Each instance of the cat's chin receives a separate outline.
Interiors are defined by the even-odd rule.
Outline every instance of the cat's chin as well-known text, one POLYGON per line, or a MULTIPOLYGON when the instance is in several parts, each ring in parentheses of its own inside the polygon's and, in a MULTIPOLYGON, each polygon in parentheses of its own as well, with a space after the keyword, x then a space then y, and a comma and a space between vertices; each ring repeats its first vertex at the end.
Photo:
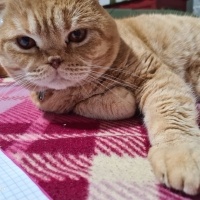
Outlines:
POLYGON ((59 90, 63 90, 68 88, 74 86, 74 84, 70 83, 67 81, 57 81, 53 83, 49 83, 46 87, 50 89, 59 90))
POLYGON ((47 84, 42 84, 41 86, 46 88, 49 89, 58 90, 62 90, 66 89, 70 87, 73 87, 77 85, 74 81, 67 80, 60 78, 62 79, 58 78, 60 79, 55 79, 50 82, 46 83, 47 84))
POLYGON ((55 86, 48 87, 48 89, 59 90, 64 90, 70 87, 73 87, 70 85, 57 85, 59 86, 53 85, 55 86))
POLYGON ((68 80, 63 78, 57 77, 50 80, 36 81, 34 81, 32 79, 31 83, 36 86, 33 87, 35 91, 35 87, 36 88, 38 92, 38 88, 42 88, 42 90, 46 89, 61 90, 68 89, 66 88, 72 87, 76 87, 80 81, 68 80))

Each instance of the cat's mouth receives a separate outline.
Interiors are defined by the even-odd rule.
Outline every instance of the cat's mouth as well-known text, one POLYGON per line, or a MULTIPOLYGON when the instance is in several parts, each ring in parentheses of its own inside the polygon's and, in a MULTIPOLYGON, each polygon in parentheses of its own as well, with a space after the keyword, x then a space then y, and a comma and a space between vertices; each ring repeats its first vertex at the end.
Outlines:
POLYGON ((51 89, 60 90, 65 89, 69 87, 74 85, 74 84, 71 80, 64 78, 63 78, 58 75, 54 77, 49 83, 47 87, 51 89))
POLYGON ((89 73, 84 73, 61 71, 53 70, 55 71, 50 71, 50 73, 45 73, 45 76, 43 77, 39 76, 31 78, 28 80, 39 87, 49 89, 60 90, 67 89, 67 88, 79 85, 85 80, 86 80, 89 75, 89 73))
POLYGON ((53 77, 53 80, 50 82, 54 82, 67 81, 71 81, 66 79, 65 79, 58 75, 56 75, 54 79, 53 77))
POLYGON ((48 89, 60 90, 67 89, 69 87, 74 85, 73 81, 72 81, 68 79, 63 78, 58 75, 55 76, 50 78, 36 79, 35 81, 34 79, 30 80, 29 81, 34 84, 39 88, 41 88, 41 90, 48 89))

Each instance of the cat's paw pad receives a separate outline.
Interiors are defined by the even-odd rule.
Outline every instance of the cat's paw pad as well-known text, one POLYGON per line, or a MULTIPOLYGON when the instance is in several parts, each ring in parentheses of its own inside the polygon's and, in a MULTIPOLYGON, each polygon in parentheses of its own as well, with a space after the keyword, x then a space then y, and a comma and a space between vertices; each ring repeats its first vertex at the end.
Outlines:
POLYGON ((150 149, 148 157, 150 161, 157 179, 168 187, 177 190, 182 191, 190 195, 197 195, 200 191, 200 142, 181 142, 177 144, 176 143, 172 144, 167 144, 156 146, 154 146, 150 149))

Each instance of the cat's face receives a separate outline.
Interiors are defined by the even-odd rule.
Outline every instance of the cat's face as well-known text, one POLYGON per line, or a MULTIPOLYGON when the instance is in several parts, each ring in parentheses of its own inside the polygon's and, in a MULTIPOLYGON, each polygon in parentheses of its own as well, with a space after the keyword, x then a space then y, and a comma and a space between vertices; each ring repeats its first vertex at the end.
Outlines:
POLYGON ((83 84, 100 76, 112 64, 116 57, 119 47, 119 37, 115 23, 109 15, 103 9, 96 0, 24 0, 6 0, 6 4, 3 17, 3 22, 0 28, 0 62, 6 69, 10 75, 23 84, 35 86, 41 88, 64 89, 68 87, 83 84))

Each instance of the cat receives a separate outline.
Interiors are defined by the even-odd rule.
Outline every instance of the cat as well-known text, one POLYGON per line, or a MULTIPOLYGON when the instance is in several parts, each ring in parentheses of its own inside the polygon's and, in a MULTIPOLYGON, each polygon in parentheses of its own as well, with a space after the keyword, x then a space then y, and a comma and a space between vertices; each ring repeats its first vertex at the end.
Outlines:
POLYGON ((2 16, 3 22, 0 28, 0 62, 7 72, 11 76, 23 86, 31 90, 32 101, 42 110, 50 112, 64 113, 71 112, 87 117, 111 120, 118 120, 133 117, 137 107, 144 113, 144 121, 148 131, 151 147, 148 154, 148 158, 157 179, 167 186, 194 196, 200 192, 200 132, 197 121, 198 115, 196 107, 196 102, 200 95, 200 19, 194 17, 184 16, 151 14, 115 20, 102 8, 97 0, 33 0, 6 0, 2 16))
MULTIPOLYGON (((0 66, 0 78, 4 78, 8 76, 8 75, 2 66, 0 66)), ((1 17, 1 13, 4 8, 4 4, 0 2, 0 19, 1 17)))

